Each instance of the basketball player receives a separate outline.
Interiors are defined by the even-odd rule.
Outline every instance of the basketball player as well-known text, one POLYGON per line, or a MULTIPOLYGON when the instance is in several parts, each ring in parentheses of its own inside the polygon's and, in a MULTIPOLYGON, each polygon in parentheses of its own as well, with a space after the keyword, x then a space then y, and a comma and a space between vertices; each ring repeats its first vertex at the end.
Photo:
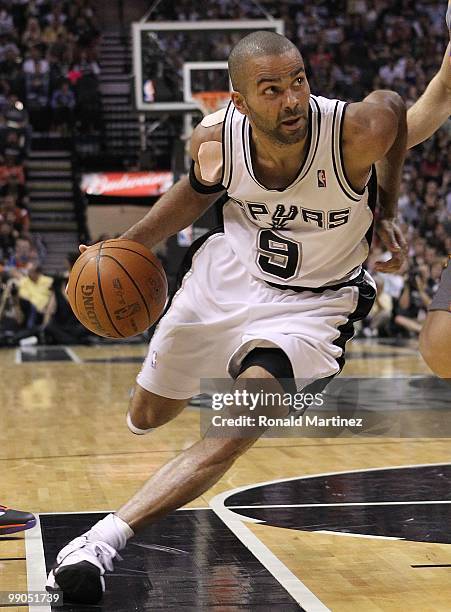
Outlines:
MULTIPOLYGON (((451 380, 451 266, 448 259, 448 263, 442 274, 439 288, 430 306, 429 311, 420 335, 420 351, 425 361, 437 376, 451 380)), ((448 47, 439 72, 430 83, 421 98, 408 110, 408 146, 411 147, 427 139, 451 115, 451 42, 448 47)), ((451 40, 451 0, 449 0, 446 20, 451 40)))
POLYGON ((17 532, 29 529, 36 525, 36 520, 33 514, 27 512, 15 510, 2 505, 0 505, 0 536, 17 532))
MULTIPOLYGON (((395 222, 399 186, 407 141, 406 108, 401 98, 391 91, 375 91, 360 103, 350 104, 311 95, 301 54, 287 38, 271 32, 255 32, 242 39, 229 54, 229 69, 234 91, 228 108, 206 117, 194 132, 191 146, 193 161, 190 177, 181 179, 140 222, 123 235, 151 247, 195 221, 226 189, 230 198, 224 209, 224 228, 209 233, 193 245, 183 282, 152 338, 147 358, 140 373, 127 418, 130 430, 137 434, 144 434, 174 418, 199 390, 199 379, 232 377, 241 389, 263 380, 266 389, 279 390, 278 378, 326 382, 343 368, 345 343, 353 334, 353 322, 366 316, 375 300, 375 283, 361 266, 369 251, 377 186, 373 166, 376 162, 381 212, 378 233, 393 257, 377 266, 382 271, 395 271, 402 265, 406 244, 395 222)), ((262 432, 256 430, 243 437, 205 437, 163 466, 128 503, 62 549, 46 583, 49 589, 61 587, 67 600, 95 604, 102 597, 105 570, 113 570, 113 559, 137 530, 196 498, 216 483, 242 453, 254 443, 262 432)))

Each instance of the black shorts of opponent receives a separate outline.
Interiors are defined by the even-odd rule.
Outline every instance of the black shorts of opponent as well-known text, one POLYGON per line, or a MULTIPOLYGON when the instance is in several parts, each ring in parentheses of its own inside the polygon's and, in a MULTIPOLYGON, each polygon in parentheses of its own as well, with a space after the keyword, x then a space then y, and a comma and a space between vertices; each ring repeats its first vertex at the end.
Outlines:
POLYGON ((448 260, 448 264, 442 273, 439 287, 429 307, 429 311, 433 311, 442 310, 451 313, 451 256, 448 260))

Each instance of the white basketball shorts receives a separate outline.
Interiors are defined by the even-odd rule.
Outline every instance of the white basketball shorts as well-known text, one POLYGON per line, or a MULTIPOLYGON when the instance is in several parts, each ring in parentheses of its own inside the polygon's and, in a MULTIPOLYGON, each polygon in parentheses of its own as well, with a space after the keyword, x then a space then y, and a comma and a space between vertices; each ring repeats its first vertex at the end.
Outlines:
POLYGON ((187 399, 200 392, 200 379, 207 379, 236 377, 243 358, 256 347, 270 347, 282 349, 290 359, 295 378, 303 380, 303 386, 338 373, 344 365, 344 346, 354 333, 353 322, 365 317, 373 305, 376 293, 375 283, 367 272, 362 271, 359 277, 338 288, 307 290, 298 291, 273 287, 264 281, 251 276, 231 249, 222 231, 215 230, 208 235, 190 258, 187 271, 165 314, 160 320, 150 343, 148 354, 136 382, 146 390, 168 398, 187 399))

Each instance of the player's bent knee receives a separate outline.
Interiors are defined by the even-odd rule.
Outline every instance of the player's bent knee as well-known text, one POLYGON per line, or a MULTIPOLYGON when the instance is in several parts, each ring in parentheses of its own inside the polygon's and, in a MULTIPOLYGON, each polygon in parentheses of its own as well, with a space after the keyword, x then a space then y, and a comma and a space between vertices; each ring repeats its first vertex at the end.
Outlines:
POLYGON ((180 400, 163 397, 148 391, 136 384, 134 391, 130 399, 127 417, 127 425, 131 432, 139 435, 151 432, 152 430, 165 424, 177 416, 184 408, 188 400, 180 400))
POLYGON ((451 313, 444 311, 437 310, 429 313, 420 334, 419 350, 424 360, 434 373, 439 377, 451 379, 451 357, 449 348, 451 345, 451 313))

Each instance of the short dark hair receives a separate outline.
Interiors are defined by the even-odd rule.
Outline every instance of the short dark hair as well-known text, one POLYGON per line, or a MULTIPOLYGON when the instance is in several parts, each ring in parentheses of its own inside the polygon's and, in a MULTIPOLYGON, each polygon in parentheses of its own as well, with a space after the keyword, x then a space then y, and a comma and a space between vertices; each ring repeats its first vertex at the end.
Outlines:
POLYGON ((245 89, 247 76, 247 72, 245 68, 248 60, 254 57, 261 56, 267 56, 283 54, 294 49, 300 52, 295 45, 288 39, 284 36, 269 30, 254 31, 240 40, 233 48, 228 59, 228 65, 230 77, 234 90, 242 93, 245 89))

